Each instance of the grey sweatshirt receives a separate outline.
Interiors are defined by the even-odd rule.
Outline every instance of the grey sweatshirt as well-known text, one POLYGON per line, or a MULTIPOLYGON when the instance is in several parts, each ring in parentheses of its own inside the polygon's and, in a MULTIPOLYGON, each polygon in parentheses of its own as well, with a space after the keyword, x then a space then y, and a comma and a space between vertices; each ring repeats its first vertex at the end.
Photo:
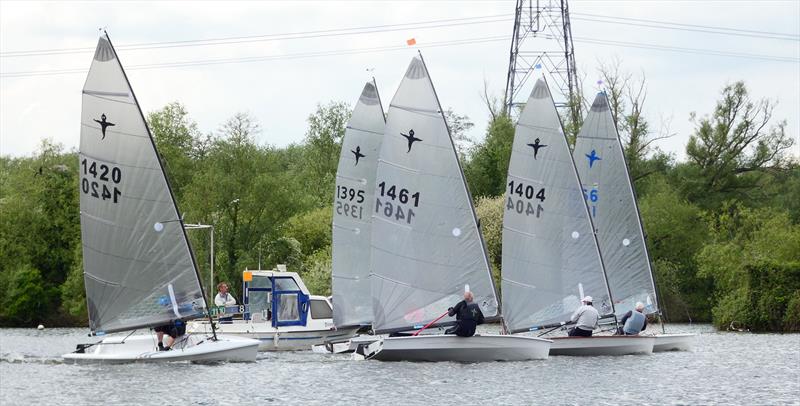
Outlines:
POLYGON ((591 331, 598 327, 599 312, 592 306, 584 304, 575 311, 571 318, 571 322, 576 322, 576 327, 580 328, 584 330, 591 331))

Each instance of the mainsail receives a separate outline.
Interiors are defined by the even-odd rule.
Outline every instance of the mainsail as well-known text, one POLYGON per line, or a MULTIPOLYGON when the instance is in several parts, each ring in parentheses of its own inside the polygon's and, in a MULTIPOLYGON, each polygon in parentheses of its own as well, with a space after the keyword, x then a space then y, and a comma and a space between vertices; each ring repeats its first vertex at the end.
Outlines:
POLYGON ((385 123, 385 118, 375 82, 367 82, 349 120, 343 140, 337 173, 333 217, 332 271, 333 315, 334 324, 338 327, 346 326, 369 325, 372 321, 372 306, 369 277, 371 232, 371 210, 374 197, 376 169, 385 123))
POLYGON ((180 217, 163 170, 154 142, 126 76, 108 37, 100 37, 83 90, 80 151, 80 198, 84 275, 90 326, 93 333, 122 331, 162 324, 175 319, 186 319, 200 316, 206 307, 193 258, 180 217))
POLYGON ((513 333, 569 320, 584 294, 593 296, 595 305, 602 315, 611 313, 612 306, 601 259, 590 218, 567 142, 547 84, 541 79, 536 83, 517 124, 509 166, 504 205, 502 264, 503 313, 507 328, 513 333))
POLYGON ((650 262, 646 247, 633 188, 628 172, 622 148, 605 93, 601 92, 596 97, 578 135, 573 156, 583 187, 584 194, 594 221, 606 271, 609 287, 614 299, 616 315, 621 315, 634 308, 636 302, 646 303, 646 313, 657 312, 658 306, 650 262))
POLYGON ((486 318, 498 315, 498 305, 488 260, 471 201, 452 140, 433 86, 421 57, 414 57, 390 105, 377 170, 372 232, 371 280, 374 318, 373 327, 377 332, 409 329, 431 321, 462 299, 465 285, 469 285, 486 318))

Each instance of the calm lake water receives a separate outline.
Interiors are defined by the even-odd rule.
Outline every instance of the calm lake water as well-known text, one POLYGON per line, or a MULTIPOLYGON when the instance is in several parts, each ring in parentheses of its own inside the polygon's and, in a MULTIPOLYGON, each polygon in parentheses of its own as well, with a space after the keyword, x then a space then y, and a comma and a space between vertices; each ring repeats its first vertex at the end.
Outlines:
POLYGON ((79 342, 87 342, 86 329, 0 329, 0 405, 50 404, 79 405, 93 404, 214 405, 236 406, 242 404, 388 404, 392 405, 491 404, 800 404, 800 335, 717 333, 708 325, 670 325, 667 332, 692 332, 698 334, 693 352, 658 353, 646 356, 600 357, 552 357, 544 361, 483 363, 479 364, 355 361, 348 355, 323 355, 310 352, 260 353, 257 363, 240 364, 198 365, 186 363, 77 366, 62 363, 59 355, 71 351, 79 342))

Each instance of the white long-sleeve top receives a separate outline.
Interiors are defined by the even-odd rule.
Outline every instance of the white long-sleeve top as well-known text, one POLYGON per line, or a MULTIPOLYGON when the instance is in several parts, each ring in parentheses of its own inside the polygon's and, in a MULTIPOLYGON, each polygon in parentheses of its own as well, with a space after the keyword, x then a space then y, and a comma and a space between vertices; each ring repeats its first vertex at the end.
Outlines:
POLYGON ((235 306, 237 303, 234 297, 229 293, 221 294, 223 293, 218 293, 215 297, 214 301, 216 306, 235 306))

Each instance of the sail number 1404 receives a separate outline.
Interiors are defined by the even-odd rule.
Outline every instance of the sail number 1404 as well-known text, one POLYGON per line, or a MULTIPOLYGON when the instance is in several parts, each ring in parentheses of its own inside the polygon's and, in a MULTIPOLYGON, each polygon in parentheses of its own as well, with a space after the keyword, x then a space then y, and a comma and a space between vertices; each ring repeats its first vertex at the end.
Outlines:
POLYGON ((545 201, 545 188, 537 188, 532 185, 526 185, 522 182, 510 181, 508 184, 508 195, 506 205, 506 210, 511 211, 515 211, 520 214, 524 214, 528 216, 532 215, 539 219, 544 210, 541 204, 545 201), (538 198, 539 202, 533 200, 538 198))
POLYGON ((121 192, 118 187, 122 179, 122 172, 119 167, 100 164, 94 161, 85 158, 81 160, 81 185, 80 189, 82 193, 102 200, 109 200, 113 203, 118 203, 121 192))

